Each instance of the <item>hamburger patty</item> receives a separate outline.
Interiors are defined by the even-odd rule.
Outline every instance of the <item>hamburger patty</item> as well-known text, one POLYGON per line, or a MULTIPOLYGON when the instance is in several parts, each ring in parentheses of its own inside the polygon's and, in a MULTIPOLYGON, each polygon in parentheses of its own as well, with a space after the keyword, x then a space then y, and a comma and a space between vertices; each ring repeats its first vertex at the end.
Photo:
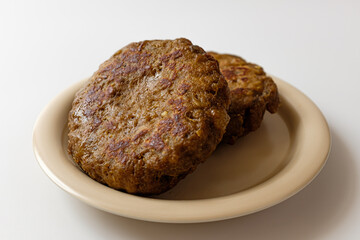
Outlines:
POLYGON ((113 188, 136 194, 146 195, 162 193, 175 185, 183 178, 190 173, 213 152, 222 138, 229 120, 227 112, 230 102, 228 85, 220 72, 218 62, 201 48, 192 44, 189 40, 182 38, 174 40, 157 40, 132 43, 117 52, 98 69, 84 87, 77 92, 68 118, 69 137, 68 150, 76 163, 92 178, 113 188))
POLYGON ((277 87, 273 80, 268 76, 266 74, 260 66, 247 62, 240 57, 234 55, 224 54, 220 54, 213 52, 207 52, 210 54, 219 62, 221 71, 228 83, 230 90, 231 103, 228 113, 230 117, 230 121, 227 127, 223 140, 228 143, 233 144, 238 138, 258 129, 261 124, 265 110, 267 110, 271 113, 275 113, 278 109, 279 105, 279 99, 277 87))

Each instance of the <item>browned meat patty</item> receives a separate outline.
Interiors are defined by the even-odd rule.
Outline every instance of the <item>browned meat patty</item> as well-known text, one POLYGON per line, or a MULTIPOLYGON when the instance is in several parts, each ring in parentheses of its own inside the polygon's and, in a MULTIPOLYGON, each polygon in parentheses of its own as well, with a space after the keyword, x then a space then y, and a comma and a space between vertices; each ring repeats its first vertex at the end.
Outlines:
POLYGON ((182 38, 174 40, 157 40, 132 43, 115 53, 110 59, 103 63, 83 88, 77 92, 68 119, 69 135, 68 149, 74 160, 90 177, 113 188, 135 194, 148 195, 161 193, 169 189, 190 173, 213 152, 222 138, 229 120, 227 110, 230 103, 229 89, 225 80, 219 69, 218 62, 201 48, 182 38))
POLYGON ((233 144, 238 138, 247 134, 259 128, 261 124, 265 110, 274 113, 278 110, 279 104, 279 99, 277 86, 269 76, 268 77, 261 67, 255 64, 249 63, 240 57, 227 54, 220 54, 213 52, 207 52, 210 54, 219 62, 221 71, 228 83, 231 93, 231 104, 228 112, 231 118, 226 130, 223 141, 233 144))

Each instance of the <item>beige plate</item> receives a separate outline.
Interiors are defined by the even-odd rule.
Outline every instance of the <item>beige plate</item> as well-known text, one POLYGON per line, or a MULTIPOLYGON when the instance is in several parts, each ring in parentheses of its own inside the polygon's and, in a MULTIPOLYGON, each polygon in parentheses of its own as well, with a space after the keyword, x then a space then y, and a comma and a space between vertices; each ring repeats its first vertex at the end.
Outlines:
POLYGON ((330 133, 325 119, 315 104, 299 91, 284 81, 274 78, 281 94, 281 107, 278 114, 266 114, 263 124, 259 130, 241 139, 234 145, 220 145, 210 158, 193 173, 175 187, 166 193, 152 198, 135 196, 111 189, 91 179, 76 166, 66 152, 67 144, 67 116, 75 93, 84 82, 79 82, 63 92, 50 102, 40 115, 35 125, 33 135, 33 146, 36 157, 40 165, 47 175, 58 185, 66 191, 88 204, 111 213, 127 217, 151 221, 185 223, 214 221, 246 215, 272 206, 288 198, 302 189, 317 175, 326 161, 330 148, 330 133))

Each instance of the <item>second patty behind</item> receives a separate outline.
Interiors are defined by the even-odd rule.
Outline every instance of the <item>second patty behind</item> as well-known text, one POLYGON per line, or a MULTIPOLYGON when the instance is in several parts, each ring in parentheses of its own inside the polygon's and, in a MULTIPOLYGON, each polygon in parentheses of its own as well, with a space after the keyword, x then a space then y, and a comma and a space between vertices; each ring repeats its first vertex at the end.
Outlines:
POLYGON ((277 112, 279 105, 279 99, 277 87, 273 80, 268 76, 260 66, 248 62, 238 56, 226 54, 220 54, 213 52, 207 52, 211 55, 219 62, 220 68, 221 71, 228 83, 231 93, 230 95, 231 101, 230 107, 228 113, 231 118, 222 141, 232 144, 240 137, 245 135, 252 131, 254 131, 260 127, 265 110, 267 110, 271 113, 277 112))

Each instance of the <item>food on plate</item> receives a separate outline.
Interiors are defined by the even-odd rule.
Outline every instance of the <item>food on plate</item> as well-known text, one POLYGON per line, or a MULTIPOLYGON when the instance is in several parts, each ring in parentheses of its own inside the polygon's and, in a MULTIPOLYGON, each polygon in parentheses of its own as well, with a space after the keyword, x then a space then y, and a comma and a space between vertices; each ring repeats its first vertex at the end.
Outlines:
POLYGON ((230 118, 227 113, 230 102, 230 95, 227 83, 220 71, 218 62, 200 47, 192 44, 189 40, 183 38, 174 40, 156 40, 131 43, 114 54, 109 60, 105 61, 86 84, 76 93, 68 119, 68 150, 74 161, 92 178, 113 188, 136 194, 144 195, 159 194, 169 189, 190 173, 212 153, 222 138, 230 118))
POLYGON ((230 116, 230 121, 228 125, 224 136, 223 141, 233 144, 238 138, 258 129, 261 124, 265 110, 267 110, 271 113, 277 112, 279 105, 279 97, 277 87, 271 77, 267 76, 262 67, 248 62, 238 56, 226 54, 220 54, 213 52, 207 52, 210 54, 219 62, 221 71, 228 83, 230 90, 231 103, 228 113, 230 116))

